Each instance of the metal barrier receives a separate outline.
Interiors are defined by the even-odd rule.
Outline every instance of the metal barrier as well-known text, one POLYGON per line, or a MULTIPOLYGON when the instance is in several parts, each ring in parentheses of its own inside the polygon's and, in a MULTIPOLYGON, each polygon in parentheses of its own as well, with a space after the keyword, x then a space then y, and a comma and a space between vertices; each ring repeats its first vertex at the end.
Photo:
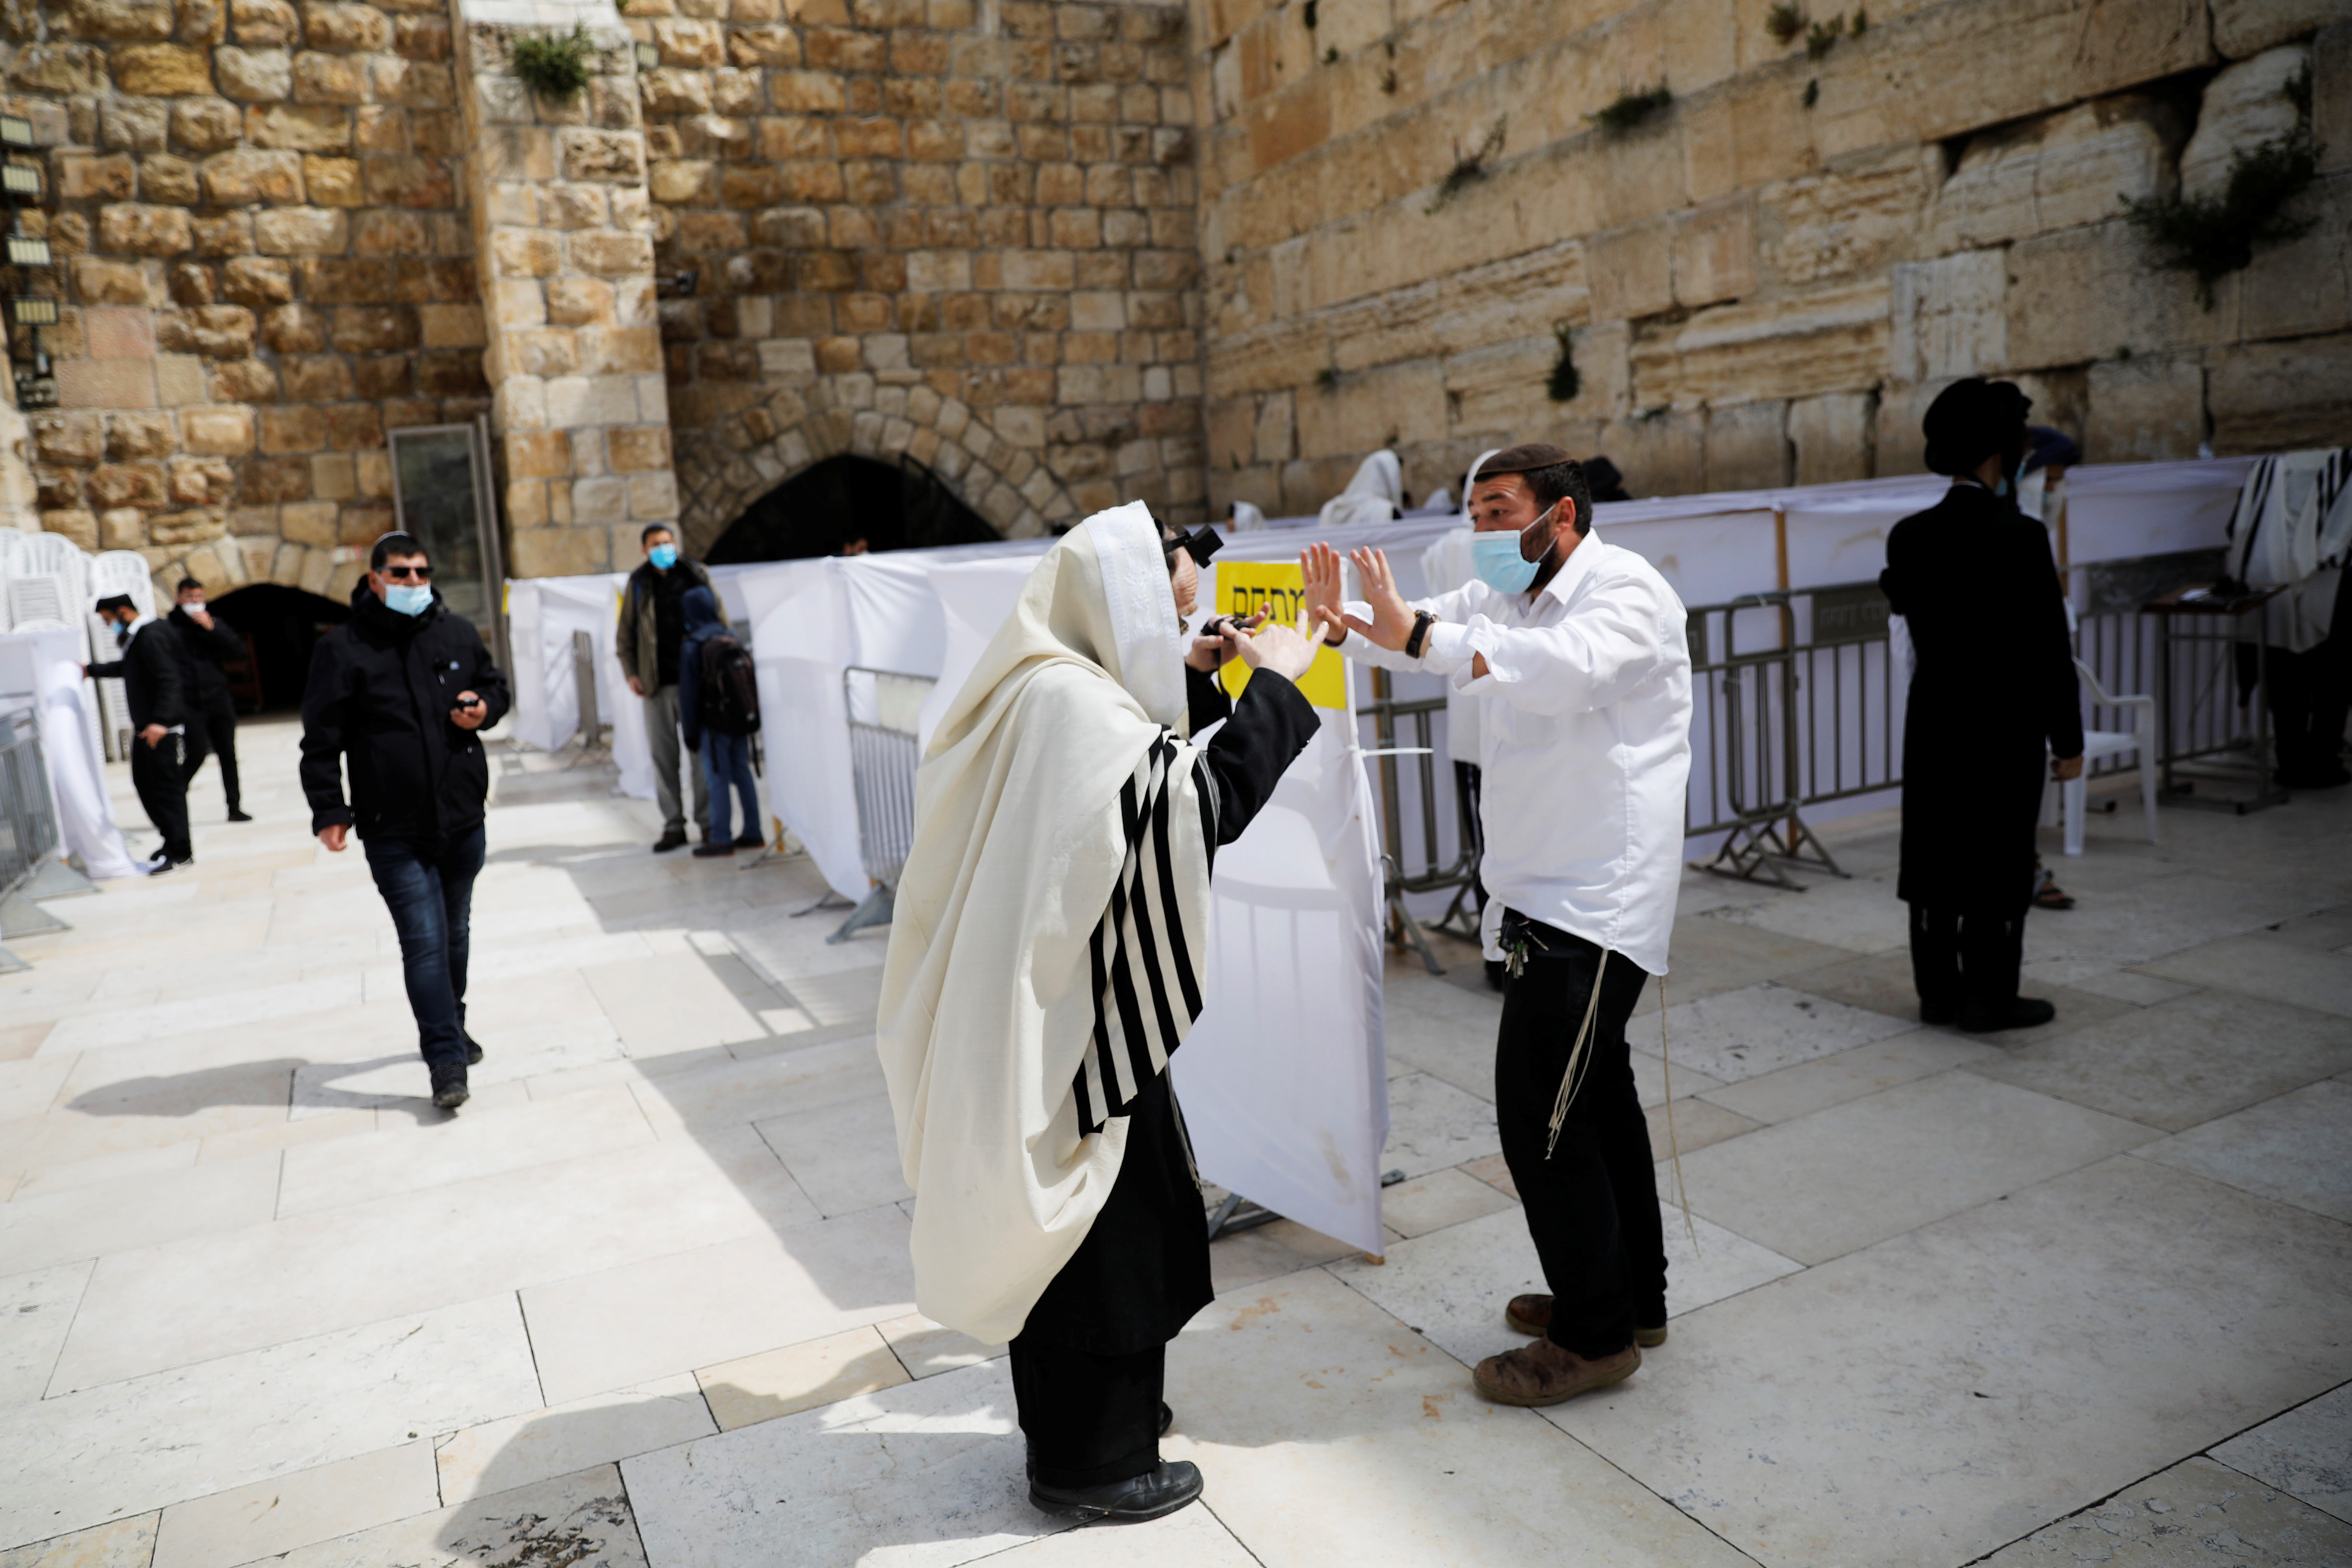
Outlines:
POLYGON ((1359 711, 1372 720, 1376 744, 1367 754, 1378 757, 1383 850, 1381 859, 1390 941, 1414 948, 1431 973, 1444 973, 1421 924, 1403 906, 1406 894, 1454 889, 1454 896, 1434 928, 1475 941, 1477 934, 1475 904, 1465 911, 1465 900, 1475 899, 1476 880, 1475 837, 1466 801, 1457 793, 1456 851, 1452 860, 1441 863, 1433 722, 1446 708, 1444 697, 1400 700, 1393 697, 1391 672, 1375 667, 1370 671, 1373 700, 1359 711), (1415 757, 1421 805, 1422 870, 1409 873, 1403 868, 1402 816, 1398 757, 1415 757), (1413 726, 1411 744, 1400 746, 1396 731, 1399 719, 1413 726))
POLYGON ((24 708, 0 716, 0 898, 14 892, 56 855, 60 841, 58 819, 50 793, 35 710, 24 708))
POLYGON ((844 671, 844 689, 862 864, 874 887, 827 942, 838 943, 864 927, 889 923, 896 885, 911 846, 914 828, 916 773, 919 760, 919 711, 937 681, 931 678, 853 666, 844 671))
MULTIPOLYGON (((1756 594, 1686 610, 1693 669, 1692 768, 1685 813, 1686 837, 1727 836, 1706 869, 1797 889, 1788 868, 1845 875, 1805 820, 1804 808, 1899 787, 1904 677, 1890 644, 1889 605, 1874 581, 1756 594)), ((2218 574, 2220 552, 2209 551, 2105 562, 2069 571, 2071 596, 2084 608, 2076 639, 2078 654, 2112 693, 2157 695, 2166 707, 2147 752, 2102 761, 2093 775, 2255 751, 2260 715, 2242 700, 2229 645, 2175 637, 2168 661, 2158 626, 2139 607, 2164 591, 2218 574)), ((1386 671, 1373 671, 1371 715, 1378 738, 1383 841, 1391 942, 1414 947, 1433 970, 1436 962, 1401 900, 1409 893, 1458 889, 1439 926, 1455 922, 1475 882, 1469 827, 1457 831, 1455 858, 1443 864, 1433 759, 1420 759, 1419 871, 1405 872, 1408 830, 1395 756, 1432 745, 1433 720, 1444 700, 1392 700, 1386 671), (1398 746, 1398 721, 1413 726, 1406 746, 1398 746)), ((2086 728, 2120 728, 2120 715, 2089 706, 2086 728)))

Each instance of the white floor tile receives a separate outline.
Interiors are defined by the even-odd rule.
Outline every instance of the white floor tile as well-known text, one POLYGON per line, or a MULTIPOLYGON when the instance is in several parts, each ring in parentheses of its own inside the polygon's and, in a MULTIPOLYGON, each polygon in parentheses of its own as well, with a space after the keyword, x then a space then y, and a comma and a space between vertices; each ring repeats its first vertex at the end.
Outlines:
MULTIPOLYGON (((1851 1006, 1769 983, 1669 1006, 1666 1011, 1667 1047, 1675 1061, 1726 1084, 1754 1078, 1917 1028, 1914 1022, 1851 1006)), ((1645 1032, 1633 1042, 1645 1051, 1651 1045, 1645 1032)))
POLYGON ((2352 1384, 2347 1384, 2298 1406, 2213 1448, 2211 1456, 2235 1469, 2285 1492, 2347 1522, 2352 1522, 2352 1384))
POLYGON ((2146 1158, 2204 1175, 2237 1187, 2352 1223, 2352 1085, 2331 1079, 2278 1097, 2135 1151, 2146 1158))
POLYGON ((436 1455, 442 1497, 454 1503, 505 1491, 713 1434, 718 1430, 694 1376, 682 1373, 630 1389, 619 1390, 467 1427, 440 1439, 436 1455))
POLYGON ((246 1563, 440 1506, 430 1439, 406 1443, 165 1507, 156 1542, 152 1568, 205 1568, 246 1563))

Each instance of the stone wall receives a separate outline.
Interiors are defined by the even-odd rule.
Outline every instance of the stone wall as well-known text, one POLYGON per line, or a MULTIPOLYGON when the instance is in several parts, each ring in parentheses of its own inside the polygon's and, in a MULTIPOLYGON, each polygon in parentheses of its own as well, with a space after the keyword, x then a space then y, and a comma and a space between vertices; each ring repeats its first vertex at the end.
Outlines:
MULTIPOLYGON (((1454 487, 1480 447, 1538 437, 1615 458, 1638 495, 1849 479, 1917 468, 1919 410, 1938 387, 1961 374, 2011 374, 2099 461, 2339 442, 2352 426, 2352 37, 2343 0, 1878 0, 1819 57, 1768 35, 1764 0, 1199 0, 1192 14, 1202 120, 1209 482, 1212 497, 1296 514, 1334 493, 1367 449, 1395 446, 1415 494, 1454 487), (2325 177, 2297 207, 2315 227, 2223 281, 2207 310, 2187 274, 2158 271, 2118 198, 2217 188, 2232 151, 2293 126, 2292 82, 2312 65, 2325 177), (1664 84, 1672 101, 1627 130, 1590 119, 1623 95, 1664 84), (1581 388, 1565 404, 1547 395, 1563 334, 1581 388), (1449 195, 1445 177, 1499 127, 1500 147, 1449 195)), ((1814 22, 1831 22, 1836 0, 1810 0, 1814 22)))
POLYGON ((686 539, 698 549, 792 472, 840 451, 923 461, 1001 531, 1029 535, 1137 496, 1180 521, 1203 516, 1191 91, 1181 9, 1155 5, 997 0, 805 0, 786 14, 776 0, 635 0, 627 23, 659 63, 645 78, 659 271, 671 284, 662 314, 686 539))
POLYGON ((31 416, 42 525, 90 548, 142 549, 165 578, 189 573, 222 587, 258 577, 339 594, 355 568, 345 557, 391 525, 386 428, 467 418, 487 405, 472 241, 462 212, 449 22, 436 0, 73 0, 10 13, 9 107, 31 119, 45 150, 46 208, 27 216, 51 238, 66 301, 61 325, 42 333, 56 365, 61 407, 31 416))

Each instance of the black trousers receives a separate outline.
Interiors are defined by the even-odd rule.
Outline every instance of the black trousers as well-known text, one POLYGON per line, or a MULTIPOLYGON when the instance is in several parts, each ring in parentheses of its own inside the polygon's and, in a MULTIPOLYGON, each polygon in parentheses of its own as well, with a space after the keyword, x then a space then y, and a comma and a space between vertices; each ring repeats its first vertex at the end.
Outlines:
POLYGON ((1106 1484, 1148 1474, 1160 1465, 1158 1435, 1164 1388, 1165 1344, 1122 1354, 1095 1354, 1054 1342, 1038 1343, 1025 1333, 1010 1342, 1010 1363, 1021 1427, 1030 1442, 1035 1479, 1049 1487, 1074 1488, 1106 1484))
POLYGON ((176 862, 193 858, 186 803, 185 736, 169 732, 153 747, 133 731, 131 742, 131 771, 134 789, 155 830, 162 836, 162 854, 176 862))
POLYGON ((1553 1300, 1549 1339, 1586 1358, 1611 1354, 1631 1343, 1633 1326, 1664 1324, 1666 1262, 1652 1148, 1631 1065, 1626 1026, 1649 975, 1622 954, 1609 953, 1602 976, 1602 950, 1591 942, 1505 912, 1506 948, 1523 929, 1531 940, 1522 972, 1507 983, 1497 1044, 1495 1100, 1502 1144, 1553 1300), (1601 995, 1581 1080, 1549 1158, 1549 1121, 1598 975, 1601 995))
POLYGON ((1924 1013, 1949 1017, 1965 1009, 1997 1014, 2006 1010, 2019 994, 2022 934, 2027 906, 2021 904, 2011 911, 1974 911, 1935 909, 1915 902, 1910 905, 1910 944, 1916 987, 1924 1013))
POLYGON ((186 780, 192 783, 207 754, 217 757, 226 805, 230 811, 239 810, 241 799, 238 769, 235 747, 236 714, 233 700, 225 695, 207 703, 189 720, 187 754, 184 771, 186 780))

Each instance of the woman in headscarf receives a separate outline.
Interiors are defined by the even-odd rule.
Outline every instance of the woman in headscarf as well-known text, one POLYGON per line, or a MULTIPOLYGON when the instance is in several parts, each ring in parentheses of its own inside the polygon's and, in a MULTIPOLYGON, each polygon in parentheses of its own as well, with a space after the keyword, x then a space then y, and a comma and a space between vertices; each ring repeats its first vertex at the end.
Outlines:
POLYGON ((912 1244, 919 1307, 931 1318, 984 1342, 1007 1341, 1034 1505, 1068 1518, 1160 1518, 1200 1495, 1197 1468, 1159 1459, 1165 1345, 1211 1297, 1203 1205, 1165 1067, 1202 1005, 1212 855, 1240 834, 1319 722, 1293 683, 1312 660, 1318 642, 1287 627, 1181 642, 1210 532, 1168 538, 1139 502, 1092 516, 1049 551, 937 727, 918 779, 916 835, 898 889, 877 1029, 907 1179, 917 1194, 912 1244), (1205 746, 1188 739, 1187 661, 1197 678, 1223 657, 1240 657, 1254 673, 1223 728, 1205 746))
POLYGON ((1898 895, 1910 904, 1911 953, 1923 1020, 1979 1033, 2033 1026, 2055 1017, 2052 1003, 2018 995, 2023 921, 2034 889, 2034 835, 2045 775, 2071 780, 2083 769, 2084 735, 2063 598, 2043 525, 2018 511, 2013 490, 2028 449, 2027 398, 2013 384, 1969 378, 1945 389, 1924 417, 1927 467, 1954 480, 1938 505, 1899 521, 1889 535, 1882 584, 1894 613, 1906 616, 1916 661, 1906 706, 1898 895))

